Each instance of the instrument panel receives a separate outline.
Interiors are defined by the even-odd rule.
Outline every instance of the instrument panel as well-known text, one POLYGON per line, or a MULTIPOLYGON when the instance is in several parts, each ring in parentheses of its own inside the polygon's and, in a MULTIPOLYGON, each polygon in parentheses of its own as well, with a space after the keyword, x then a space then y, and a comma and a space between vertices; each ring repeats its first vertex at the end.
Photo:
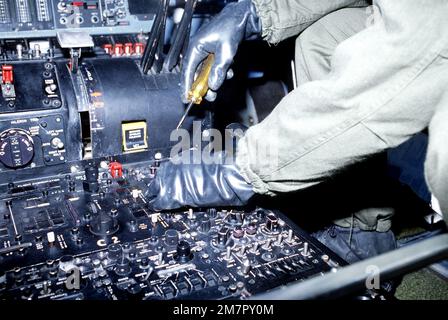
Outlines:
POLYGON ((262 208, 205 208, 174 212, 153 212, 149 207, 145 189, 158 169, 158 160, 128 165, 115 161, 89 164, 79 173, 64 174, 39 181, 31 185, 17 184, 6 193, 0 193, 0 300, 161 300, 184 299, 190 300, 221 299, 245 300, 255 295, 292 282, 319 276, 344 266, 345 262, 308 235, 280 212, 262 208))
POLYGON ((149 32, 158 9, 158 1, 120 0, 91 0, 85 1, 51 0, 0 0, 0 34, 2 38, 13 38, 54 37, 58 31, 82 29, 92 35, 117 34, 149 32))

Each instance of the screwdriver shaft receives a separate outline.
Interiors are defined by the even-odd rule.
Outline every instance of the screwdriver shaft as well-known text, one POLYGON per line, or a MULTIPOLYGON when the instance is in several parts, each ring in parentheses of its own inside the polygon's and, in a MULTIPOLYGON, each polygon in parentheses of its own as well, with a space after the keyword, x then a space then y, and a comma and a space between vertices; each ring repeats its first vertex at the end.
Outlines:
POLYGON ((181 127, 187 116, 188 115, 190 110, 194 104, 194 102, 190 102, 185 111, 184 114, 180 120, 176 128, 176 130, 177 130, 181 127))

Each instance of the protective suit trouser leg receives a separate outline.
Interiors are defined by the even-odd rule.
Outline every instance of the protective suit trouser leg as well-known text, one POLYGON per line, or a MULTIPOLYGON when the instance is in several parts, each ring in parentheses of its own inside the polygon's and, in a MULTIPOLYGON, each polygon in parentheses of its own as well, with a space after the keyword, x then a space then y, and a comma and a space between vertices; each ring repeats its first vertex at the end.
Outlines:
MULTIPOLYGON (((448 92, 447 92, 439 105, 438 105, 429 127, 429 142, 426 161, 425 164, 425 175, 427 183, 434 195, 439 201, 441 210, 444 215, 445 220, 448 224, 448 150, 447 146, 448 136, 448 92)), ((448 54, 446 58, 448 59, 448 54)))
MULTIPOLYGON (((323 78, 330 72, 331 66, 331 59, 336 48, 340 43, 366 28, 369 21, 370 10, 367 8, 344 8, 329 14, 316 22, 299 35, 296 41, 296 53, 295 60, 298 85, 311 81, 319 80, 323 78)), ((349 227, 353 226, 363 230, 385 232, 389 231, 391 226, 391 218, 394 212, 392 208, 388 206, 382 207, 370 207, 354 212, 352 216, 335 221, 336 224, 341 227, 349 227)), ((376 173, 371 173, 371 175, 364 177, 365 183, 369 184, 369 188, 374 188, 372 185, 372 176, 376 183, 377 187, 375 191, 384 187, 380 184, 387 183, 385 173, 383 178, 378 177, 376 173)), ((384 165, 385 157, 380 156, 371 160, 371 166, 378 168, 384 165)), ((369 195, 377 197, 382 196, 377 194, 373 195, 369 195)), ((367 187, 364 192, 369 192, 367 187)), ((374 171, 380 172, 382 169, 374 171)), ((384 194, 388 191, 384 189, 384 194)))

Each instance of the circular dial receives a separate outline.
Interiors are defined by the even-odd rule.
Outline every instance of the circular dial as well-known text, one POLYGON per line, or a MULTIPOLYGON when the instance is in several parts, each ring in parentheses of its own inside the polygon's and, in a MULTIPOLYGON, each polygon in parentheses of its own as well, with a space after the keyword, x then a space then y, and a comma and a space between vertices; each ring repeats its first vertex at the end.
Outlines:
POLYGON ((34 144, 33 140, 29 134, 25 131, 20 129, 10 129, 5 131, 0 134, 0 162, 4 164, 7 168, 16 168, 23 167, 27 165, 32 161, 34 154, 34 144))
POLYGON ((95 217, 90 225, 90 231, 95 235, 104 236, 111 235, 117 232, 119 228, 119 225, 117 219, 113 218, 106 214, 107 213, 102 212, 96 217, 95 217))

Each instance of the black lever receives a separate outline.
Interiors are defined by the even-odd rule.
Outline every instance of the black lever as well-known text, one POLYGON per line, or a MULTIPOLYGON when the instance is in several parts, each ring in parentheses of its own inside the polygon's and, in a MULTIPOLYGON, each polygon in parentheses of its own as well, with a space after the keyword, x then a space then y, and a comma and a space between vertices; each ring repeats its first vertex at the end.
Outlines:
POLYGON ((181 21, 180 22, 176 29, 173 43, 168 53, 163 66, 163 70, 170 72, 179 64, 180 57, 184 52, 188 46, 189 40, 189 36, 191 28, 191 24, 195 8, 198 0, 190 0, 186 2, 186 3, 181 21))
POLYGON ((161 61, 163 52, 164 38, 166 20, 168 12, 169 0, 161 0, 159 8, 156 19, 153 24, 149 38, 144 52, 141 61, 141 65, 143 73, 147 74, 152 67, 155 60, 161 61))
POLYGON ((159 73, 162 69, 164 58, 164 54, 163 50, 164 48, 166 23, 168 14, 169 6, 169 0, 167 0, 165 5, 163 7, 164 11, 162 13, 162 19, 163 19, 160 31, 159 32, 159 36, 156 53, 155 55, 153 64, 152 69, 154 72, 159 73))

